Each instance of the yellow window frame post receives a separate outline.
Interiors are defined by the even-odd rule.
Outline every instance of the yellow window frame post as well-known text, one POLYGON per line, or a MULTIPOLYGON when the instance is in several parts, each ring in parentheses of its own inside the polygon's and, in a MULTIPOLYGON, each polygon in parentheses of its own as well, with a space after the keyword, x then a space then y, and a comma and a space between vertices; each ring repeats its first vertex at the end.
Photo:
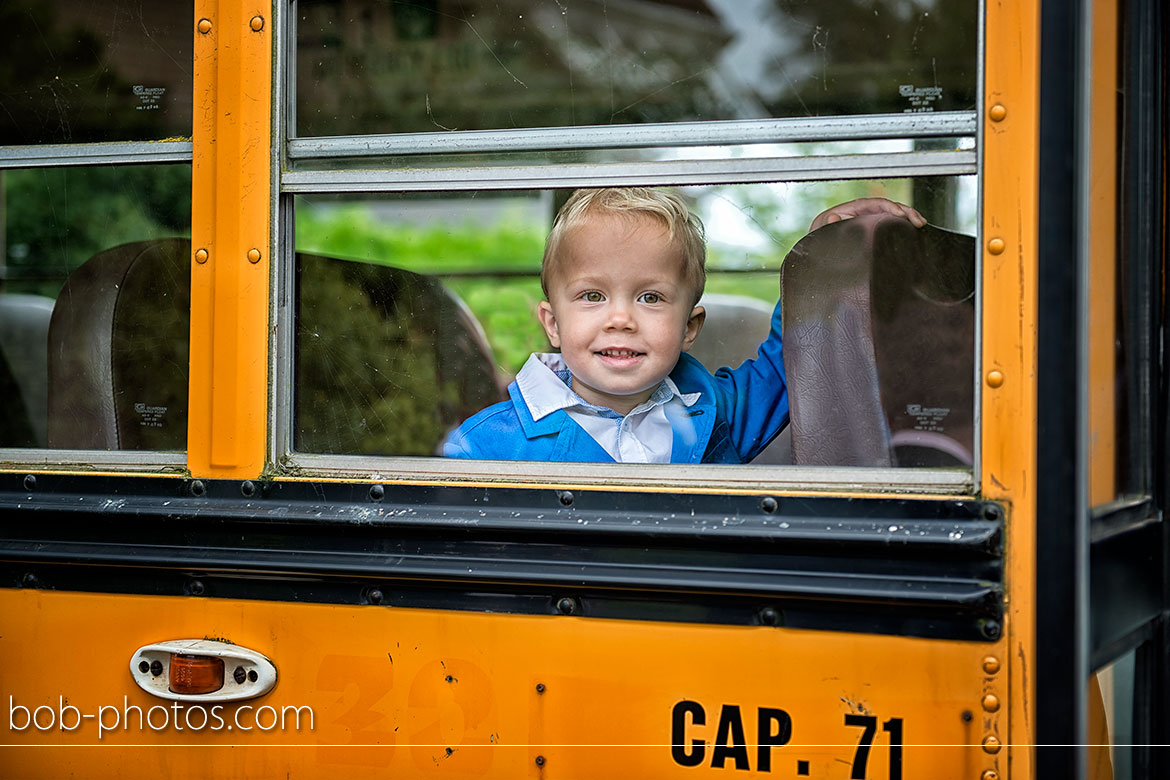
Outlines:
POLYGON ((272 145, 272 76, 273 48, 271 8, 238 0, 196 0, 194 18, 191 351, 189 397, 188 468, 193 476, 212 478, 256 478, 264 470, 266 454, 270 280, 272 145))
POLYGON ((1036 462, 1037 409, 1036 386, 1037 349, 1039 156, 1039 2, 987 3, 985 23, 985 48, 982 246, 982 311, 981 402, 982 434, 981 495, 1008 505, 1006 525, 1007 658, 996 659, 1006 668, 1009 699, 1007 766, 1012 777, 1032 777, 1034 770, 1034 734, 1035 669, 1029 667, 1035 655, 1036 462))

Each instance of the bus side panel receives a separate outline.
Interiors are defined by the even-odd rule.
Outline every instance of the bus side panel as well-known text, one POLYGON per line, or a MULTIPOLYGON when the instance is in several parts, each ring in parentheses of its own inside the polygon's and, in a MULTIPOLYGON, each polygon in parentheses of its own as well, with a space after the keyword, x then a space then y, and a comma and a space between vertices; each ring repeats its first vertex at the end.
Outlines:
POLYGON ((1009 732, 998 702, 1007 694, 1005 645, 785 629, 293 603, 0 589, 0 684, 7 713, 0 764, 4 777, 270 777, 489 777, 720 776, 742 772, 813 778, 977 777, 989 768, 1005 775, 994 739, 1009 732), (279 677, 273 692, 242 704, 186 707, 148 695, 133 682, 129 664, 137 648, 160 641, 192 638, 225 640, 264 654, 275 663, 279 677))

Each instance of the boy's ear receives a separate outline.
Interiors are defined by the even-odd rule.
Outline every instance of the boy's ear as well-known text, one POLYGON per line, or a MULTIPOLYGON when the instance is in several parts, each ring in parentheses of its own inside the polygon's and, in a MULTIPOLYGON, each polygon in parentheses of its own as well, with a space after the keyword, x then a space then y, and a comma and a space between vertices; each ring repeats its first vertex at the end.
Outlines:
POLYGON ((687 323, 682 347, 682 351, 686 352, 691 348, 698 336, 702 328, 705 321, 705 311, 704 307, 696 305, 693 309, 687 323))
POLYGON ((537 315, 552 347, 559 349, 561 345, 556 319, 550 303, 546 301, 541 301, 538 306, 537 315))

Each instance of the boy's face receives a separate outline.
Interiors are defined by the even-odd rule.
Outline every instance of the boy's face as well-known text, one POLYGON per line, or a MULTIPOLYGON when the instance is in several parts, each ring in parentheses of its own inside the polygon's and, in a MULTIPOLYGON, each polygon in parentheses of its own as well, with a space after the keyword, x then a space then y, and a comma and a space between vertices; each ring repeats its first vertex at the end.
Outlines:
POLYGON ((675 366, 681 352, 689 350, 702 326, 705 310, 692 304, 694 291, 683 277, 683 257, 677 243, 669 242, 667 228, 649 217, 602 214, 593 215, 564 238, 549 283, 549 301, 540 303, 538 315, 552 345, 560 348, 564 360, 573 375, 573 390, 586 401, 625 414, 647 399, 675 366))

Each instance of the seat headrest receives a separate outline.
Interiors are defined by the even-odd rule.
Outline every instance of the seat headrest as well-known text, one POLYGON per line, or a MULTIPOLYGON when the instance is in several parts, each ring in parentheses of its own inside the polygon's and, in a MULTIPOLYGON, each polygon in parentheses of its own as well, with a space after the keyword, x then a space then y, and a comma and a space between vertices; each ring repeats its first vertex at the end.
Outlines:
POLYGON ((50 325, 48 446, 66 449, 184 450, 186 445, 190 314, 190 240, 174 238, 124 244, 97 254, 70 275, 58 297, 50 325))
POLYGON ((974 238, 929 226, 917 230, 903 218, 872 214, 828 225, 800 240, 785 260, 781 276, 786 372, 789 383, 795 463, 807 465, 876 466, 956 466, 972 464, 974 396, 974 238))

